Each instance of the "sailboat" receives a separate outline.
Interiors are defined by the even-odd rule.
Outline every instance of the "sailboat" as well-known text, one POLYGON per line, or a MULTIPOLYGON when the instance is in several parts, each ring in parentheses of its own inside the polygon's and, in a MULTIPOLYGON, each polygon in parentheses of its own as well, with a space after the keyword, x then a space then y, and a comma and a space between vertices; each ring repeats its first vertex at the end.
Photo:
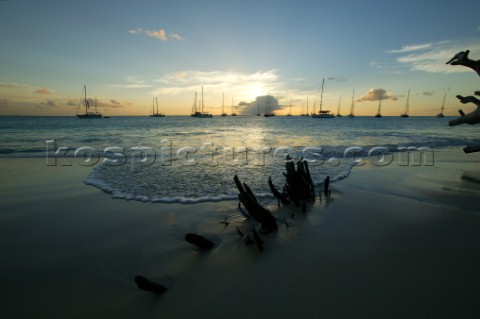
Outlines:
POLYGON ((324 82, 324 78, 322 81, 321 93, 319 110, 318 114, 312 113, 311 117, 314 118, 333 118, 336 117, 332 114, 331 114, 329 110, 322 110, 323 98, 324 82))
POLYGON ((221 116, 223 117, 227 116, 227 115, 224 110, 224 94, 222 94, 222 112, 221 116))
POLYGON ((266 107, 265 105, 265 110, 264 117, 270 117, 275 116, 275 113, 271 112, 271 104, 270 95, 268 92, 266 107))
POLYGON ((80 103, 78 107, 83 106, 85 107, 85 113, 76 115, 77 117, 83 119, 87 119, 102 118, 102 114, 97 112, 96 105, 96 98, 95 100, 95 104, 94 106, 95 110, 94 112, 90 112, 89 110, 90 106, 89 102, 87 99, 86 91, 86 87, 84 84, 84 91, 83 98, 80 103))
POLYGON ((292 107, 291 103, 291 99, 290 101, 290 110, 288 114, 285 116, 292 116, 291 111, 291 105, 292 107))
POLYGON ((231 116, 237 116, 237 114, 233 112, 234 100, 233 96, 232 98, 232 102, 231 109, 232 114, 231 112, 231 116))
POLYGON ((341 101, 341 95, 339 101, 337 112, 336 118, 337 117, 342 117, 341 113, 340 115, 341 101))
POLYGON ((159 113, 158 108, 158 101, 156 96, 153 100, 152 113, 150 116, 151 117, 163 117, 166 116, 162 113, 159 113), (156 113, 155 110, 155 105, 156 107, 156 113))
POLYGON ((381 112, 381 105, 382 97, 382 93, 380 92, 379 104, 378 108, 377 113, 374 117, 376 118, 380 118, 382 117, 381 112))
POLYGON ((352 98, 351 111, 349 115, 347 116, 352 118, 355 117, 354 114, 354 100, 355 90, 353 90, 352 98))
POLYGON ((404 113, 400 115, 403 118, 409 117, 408 113, 409 109, 409 100, 410 90, 408 90, 407 99, 405 111, 404 113))
POLYGON ((435 116, 437 117, 435 118, 443 118, 445 117, 443 113, 444 111, 444 107, 446 95, 446 92, 445 92, 442 105, 441 110, 441 112, 435 116))
POLYGON ((195 96, 194 103, 191 116, 193 117, 202 118, 211 118, 213 117, 212 114, 204 112, 203 109, 204 109, 203 94, 203 87, 202 85, 202 90, 201 107, 201 111, 198 111, 197 108, 197 92, 195 92, 195 96))

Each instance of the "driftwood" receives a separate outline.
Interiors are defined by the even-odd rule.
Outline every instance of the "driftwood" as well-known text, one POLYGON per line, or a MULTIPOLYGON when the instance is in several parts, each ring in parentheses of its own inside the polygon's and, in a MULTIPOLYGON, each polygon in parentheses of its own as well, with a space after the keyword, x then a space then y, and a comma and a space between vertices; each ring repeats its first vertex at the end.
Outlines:
POLYGON ((468 58, 470 51, 468 50, 465 51, 462 51, 456 54, 453 58, 449 60, 446 64, 456 65, 460 65, 468 67, 472 69, 480 76, 480 60, 472 60, 468 58))
POLYGON ((164 285, 156 283, 151 281, 145 277, 140 275, 139 275, 135 277, 135 283, 137 284, 138 288, 144 290, 160 294, 164 293, 167 289, 164 285))
POLYGON ((329 185, 330 183, 330 178, 331 177, 327 176, 324 181, 324 193, 325 197, 329 197, 330 193, 329 185))
MULTIPOLYGON (((470 103, 474 103, 477 107, 475 110, 467 114, 465 114, 460 108, 459 112, 461 116, 453 120, 449 121, 449 126, 454 126, 462 124, 476 124, 480 123, 480 100, 472 96, 464 97, 460 95, 456 95, 462 104, 470 103)), ((468 67, 472 69, 480 76, 480 60, 471 60, 468 56, 470 52, 469 50, 458 52, 452 59, 445 63, 447 64, 456 65, 460 65, 468 67)), ((465 153, 480 152, 480 145, 469 145, 463 149, 465 153)), ((475 91, 474 94, 480 96, 480 91, 475 91)))
POLYGON ((283 194, 277 191, 270 178, 269 181, 269 185, 275 197, 279 198, 283 203, 288 203, 288 199, 292 200, 296 206, 300 206, 301 202, 306 199, 313 199, 315 198, 313 181, 312 181, 307 162, 302 159, 295 164, 289 157, 287 157, 286 166, 286 172, 282 173, 286 177, 286 181, 283 194))
POLYGON ((191 244, 192 244, 204 250, 208 250, 212 248, 215 244, 206 238, 198 234, 192 233, 187 233, 185 236, 185 240, 191 244))
POLYGON ((250 216, 260 223, 263 229, 267 231, 272 231, 278 228, 275 217, 266 209, 259 204, 256 198, 250 188, 245 183, 241 183, 237 175, 235 175, 234 179, 236 186, 240 193, 238 195, 240 201, 247 210, 250 216))
POLYGON ((459 110, 459 112, 461 116, 453 120, 449 121, 449 126, 454 126, 462 124, 475 124, 480 123, 480 100, 472 96, 464 97, 460 95, 457 95, 457 97, 460 101, 462 104, 473 103, 478 107, 473 111, 467 114, 464 113, 463 110, 459 110))
POLYGON ((480 152, 480 144, 475 144, 477 145, 469 145, 464 148, 463 149, 464 152, 467 153, 480 152))

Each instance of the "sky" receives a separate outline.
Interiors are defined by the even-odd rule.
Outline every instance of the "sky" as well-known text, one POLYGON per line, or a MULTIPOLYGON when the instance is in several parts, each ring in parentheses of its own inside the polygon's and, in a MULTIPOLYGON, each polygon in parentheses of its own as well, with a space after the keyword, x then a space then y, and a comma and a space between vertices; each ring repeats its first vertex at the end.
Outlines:
POLYGON ((94 0, 76 1, 0 0, 0 115, 49 115, 75 116, 85 84, 89 99, 96 99, 99 112, 111 116, 134 115, 145 116, 151 113, 153 97, 157 97, 160 112, 170 115, 187 115, 191 113, 196 91, 200 99, 203 86, 204 110, 219 116, 223 103, 227 113, 256 113, 256 100, 265 101, 265 96, 271 95, 275 111, 279 115, 291 113, 295 115, 305 112, 308 97, 309 112, 318 107, 321 95, 323 108, 348 114, 353 100, 355 104, 355 115, 375 115, 382 94, 382 115, 398 116, 405 110, 407 93, 410 89, 410 115, 431 116, 439 113, 443 98, 446 92, 446 115, 457 115, 457 108, 472 111, 475 105, 463 105, 454 97, 458 94, 468 96, 480 89, 480 78, 469 68, 445 64, 452 56, 461 51, 470 50, 470 59, 480 59, 480 1, 467 0, 451 1, 440 0, 366 1, 337 0, 300 1, 272 0, 254 1, 156 1, 94 0))

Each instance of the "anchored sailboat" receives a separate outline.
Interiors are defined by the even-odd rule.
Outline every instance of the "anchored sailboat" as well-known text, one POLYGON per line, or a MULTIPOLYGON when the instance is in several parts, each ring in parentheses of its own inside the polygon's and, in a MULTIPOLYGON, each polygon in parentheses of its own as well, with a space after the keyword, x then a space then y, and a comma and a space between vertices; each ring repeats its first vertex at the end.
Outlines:
POLYGON ((271 111, 271 102, 270 97, 271 97, 269 93, 268 92, 267 99, 267 104, 266 102, 264 117, 270 117, 275 116, 275 113, 271 111))
POLYGON ((351 110, 350 115, 349 113, 348 117, 354 117, 354 100, 355 90, 353 89, 352 99, 351 110))
POLYGON ((202 85, 202 89, 201 106, 200 111, 197 110, 197 92, 195 92, 195 96, 194 103, 191 116, 193 117, 202 118, 211 118, 213 117, 212 114, 204 112, 203 91, 203 87, 202 85))
POLYGON ((316 115, 314 111, 311 116, 313 118, 332 118, 336 117, 332 114, 331 114, 329 110, 322 110, 323 100, 324 81, 324 79, 322 79, 321 95, 320 99, 320 103, 318 115, 317 113, 316 115))
POLYGON ((382 117, 381 112, 381 106, 382 96, 382 92, 380 92, 379 104, 377 112, 377 114, 373 117, 380 118, 382 117))
POLYGON ((232 95, 232 100, 231 111, 231 113, 232 111, 231 116, 237 116, 237 114, 233 112, 234 101, 234 97, 232 95))
POLYGON ((93 112, 89 111, 90 105, 89 101, 87 99, 86 90, 86 86, 84 85, 83 99, 80 101, 79 108, 81 106, 85 107, 85 113, 76 115, 78 118, 87 119, 102 118, 102 114, 97 112, 96 106, 96 98, 95 100, 94 107, 95 111, 93 112))
POLYGON ((341 95, 340 97, 337 111, 337 115, 335 116, 339 117, 342 117, 341 113, 340 115, 341 101, 341 95))
POLYGON ((290 108, 289 113, 285 116, 292 116, 291 111, 292 104, 291 103, 291 99, 290 102, 290 108))
POLYGON ((221 116, 223 117, 227 116, 227 115, 224 110, 224 94, 222 94, 222 111, 221 116))
POLYGON ((442 104, 441 111, 440 113, 436 115, 436 118, 443 118, 445 117, 443 113, 444 111, 444 107, 446 96, 446 92, 445 92, 442 104))
POLYGON ((410 89, 408 90, 407 99, 405 111, 404 113, 400 115, 403 118, 409 117, 408 113, 409 109, 409 101, 410 89))
POLYGON ((153 100, 152 111, 152 115, 151 113, 150 117, 163 117, 166 116, 162 113, 159 113, 158 108, 158 100, 156 96, 153 100), (156 112, 155 109, 155 105, 156 107, 156 112))

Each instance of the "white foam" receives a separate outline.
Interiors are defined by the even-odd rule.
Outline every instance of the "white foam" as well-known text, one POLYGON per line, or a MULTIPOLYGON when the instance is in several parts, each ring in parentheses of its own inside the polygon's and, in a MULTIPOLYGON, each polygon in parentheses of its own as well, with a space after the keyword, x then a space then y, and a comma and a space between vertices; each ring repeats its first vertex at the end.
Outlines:
MULTIPOLYGON (((238 200, 238 196, 236 193, 228 194, 209 194, 196 197, 182 196, 164 196, 140 194, 133 194, 123 189, 113 187, 101 178, 100 173, 103 168, 99 165, 93 169, 90 175, 86 178, 85 183, 88 185, 95 186, 106 193, 111 194, 111 197, 115 199, 134 200, 143 202, 160 203, 170 203, 193 204, 204 202, 217 202, 233 200, 238 200)), ((337 182, 346 178, 350 175, 353 168, 357 164, 355 161, 351 161, 342 171, 329 180, 332 182, 337 182)), ((263 192, 254 195, 260 199, 274 197, 269 193, 263 192)), ((324 181, 322 180, 318 180, 313 182, 315 186, 323 185, 324 181)))

